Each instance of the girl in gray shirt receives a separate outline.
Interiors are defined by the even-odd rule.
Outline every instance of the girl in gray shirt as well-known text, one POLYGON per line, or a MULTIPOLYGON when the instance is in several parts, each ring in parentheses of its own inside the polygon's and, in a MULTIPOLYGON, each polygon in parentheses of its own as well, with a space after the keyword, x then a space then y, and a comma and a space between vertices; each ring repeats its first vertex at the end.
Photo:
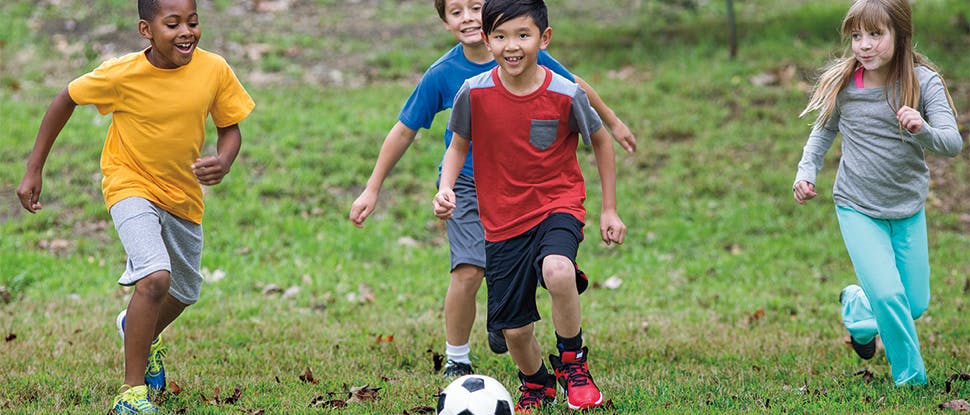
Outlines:
POLYGON ((793 191, 796 202, 802 203, 816 196, 815 181, 826 153, 840 132, 842 136, 842 154, 833 191, 841 232, 859 282, 843 289, 840 295, 842 320, 850 335, 853 348, 861 358, 870 359, 875 354, 877 334, 882 340, 896 385, 919 385, 928 382, 914 322, 928 307, 930 297, 928 247, 924 207, 929 185, 929 170, 924 159, 925 151, 953 157, 960 152, 963 144, 956 122, 956 111, 943 80, 929 61, 913 49, 911 12, 908 0, 873 1, 858 0, 850 8, 842 24, 842 34, 848 46, 842 58, 827 67, 817 83, 812 97, 802 115, 815 111, 819 113, 798 166, 793 191))

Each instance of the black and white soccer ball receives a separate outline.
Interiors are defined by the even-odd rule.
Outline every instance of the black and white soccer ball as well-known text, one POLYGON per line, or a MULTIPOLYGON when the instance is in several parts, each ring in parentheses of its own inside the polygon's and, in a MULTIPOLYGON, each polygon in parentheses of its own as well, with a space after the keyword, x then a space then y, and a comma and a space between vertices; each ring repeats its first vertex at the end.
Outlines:
POLYGON ((507 389, 497 380, 487 376, 473 374, 463 376, 456 379, 443 390, 439 396, 437 411, 437 415, 513 415, 514 406, 511 396, 507 389))

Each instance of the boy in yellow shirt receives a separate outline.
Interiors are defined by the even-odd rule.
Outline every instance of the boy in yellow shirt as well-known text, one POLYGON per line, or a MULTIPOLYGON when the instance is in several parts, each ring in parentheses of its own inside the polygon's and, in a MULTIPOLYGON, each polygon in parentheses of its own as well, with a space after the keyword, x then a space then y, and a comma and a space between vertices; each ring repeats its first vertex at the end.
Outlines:
POLYGON ((41 209, 42 171, 54 141, 78 105, 94 104, 101 114, 113 114, 101 158, 103 196, 129 260, 118 283, 135 287, 127 308, 115 320, 124 340, 125 380, 111 410, 119 414, 158 413, 158 409, 148 396, 148 389, 165 390, 165 374, 162 359, 166 352, 158 335, 198 298, 203 280, 200 271, 202 240, 203 195, 201 185, 218 185, 229 171, 242 143, 239 124, 256 106, 223 57, 198 48, 201 31, 195 0, 138 0, 138 32, 151 43, 148 49, 106 61, 93 71, 74 80, 56 95, 43 119, 22 180, 16 191, 23 207, 33 214, 41 209), (218 131, 217 155, 204 157, 201 153, 205 138, 205 123, 210 113, 218 131))

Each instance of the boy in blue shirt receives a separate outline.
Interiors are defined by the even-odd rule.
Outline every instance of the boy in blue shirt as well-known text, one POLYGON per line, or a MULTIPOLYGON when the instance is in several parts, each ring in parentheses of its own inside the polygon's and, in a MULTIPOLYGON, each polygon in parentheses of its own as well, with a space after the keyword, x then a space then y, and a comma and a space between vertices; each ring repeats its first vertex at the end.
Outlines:
MULTIPOLYGON (((452 107, 454 97, 466 79, 495 68, 497 64, 486 46, 481 32, 483 0, 435 0, 435 6, 445 28, 455 36, 459 43, 430 66, 400 112, 398 120, 384 140, 376 164, 364 190, 353 203, 349 217, 359 228, 375 208, 380 189, 384 180, 415 138, 419 128, 430 128, 436 114, 452 107)), ((471 154, 468 154, 454 189, 460 201, 453 215, 447 222, 447 230, 451 252, 451 278, 444 305, 447 361, 444 373, 446 377, 459 376, 472 373, 469 340, 476 313, 476 294, 484 277, 485 259, 484 232, 479 218, 471 154)), ((636 141, 629 129, 583 80, 571 74, 543 50, 539 55, 539 63, 583 87, 591 103, 617 141, 629 152, 635 151, 636 141)), ((489 345, 493 352, 503 353, 507 350, 504 337, 499 333, 489 332, 489 345)), ((446 130, 444 136, 444 150, 451 144, 452 131, 446 130)))

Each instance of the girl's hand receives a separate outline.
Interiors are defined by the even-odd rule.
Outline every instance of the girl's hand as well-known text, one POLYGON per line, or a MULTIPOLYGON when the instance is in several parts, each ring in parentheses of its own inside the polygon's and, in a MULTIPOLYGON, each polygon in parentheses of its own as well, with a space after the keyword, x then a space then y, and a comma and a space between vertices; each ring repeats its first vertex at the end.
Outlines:
POLYGON ((36 213, 43 208, 39 200, 42 188, 42 176, 39 174, 32 174, 28 171, 24 176, 20 184, 16 190, 16 192, 23 208, 32 213, 36 213))
POLYGON ((796 183, 793 188, 793 192, 795 200, 800 204, 804 204, 808 200, 813 198, 817 195, 814 184, 811 183, 804 180, 801 180, 796 183))
POLYGON ((911 133, 916 134, 920 132, 924 126, 925 122, 920 113, 911 107, 905 106, 899 109, 896 115, 900 125, 911 133))

